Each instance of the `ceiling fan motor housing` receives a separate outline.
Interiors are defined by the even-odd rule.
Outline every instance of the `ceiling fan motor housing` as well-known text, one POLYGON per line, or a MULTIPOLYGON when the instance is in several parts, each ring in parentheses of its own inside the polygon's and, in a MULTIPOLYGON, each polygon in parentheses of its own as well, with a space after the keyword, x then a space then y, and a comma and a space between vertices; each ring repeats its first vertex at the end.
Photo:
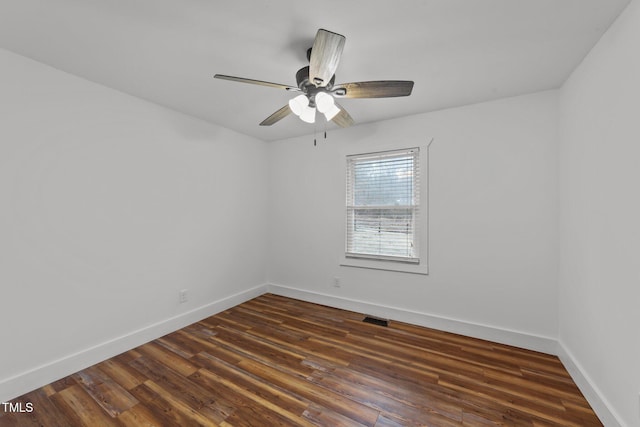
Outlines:
MULTIPOLYGON (((308 86, 317 87, 313 83, 309 81, 309 66, 305 66, 297 71, 296 75, 296 79, 297 85, 301 90, 305 91, 305 87, 310 87, 308 86)), ((335 82, 335 74, 334 74, 328 84, 324 86, 327 90, 331 89, 335 82)))

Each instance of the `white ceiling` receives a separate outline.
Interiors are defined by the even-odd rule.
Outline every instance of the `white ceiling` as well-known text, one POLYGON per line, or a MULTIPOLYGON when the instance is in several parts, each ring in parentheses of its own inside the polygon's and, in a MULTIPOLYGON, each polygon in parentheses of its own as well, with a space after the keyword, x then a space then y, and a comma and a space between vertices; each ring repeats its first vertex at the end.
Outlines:
MULTIPOLYGON (((284 90, 212 79, 216 72, 295 86, 295 72, 306 64, 306 50, 311 46, 318 27, 346 35, 346 43, 336 75, 336 83, 371 80, 415 80, 413 94, 407 98, 375 99, 345 99, 340 101, 358 124, 560 87, 630 0, 325 0, 319 3, 305 0, 263 0, 239 1, 200 0, 1 0, 0 5, 0 46, 12 51, 98 83, 267 141, 314 133, 314 125, 305 124, 293 115, 268 128, 257 124, 285 104, 292 95, 284 90)), ((332 122, 325 127, 334 129, 332 122)))

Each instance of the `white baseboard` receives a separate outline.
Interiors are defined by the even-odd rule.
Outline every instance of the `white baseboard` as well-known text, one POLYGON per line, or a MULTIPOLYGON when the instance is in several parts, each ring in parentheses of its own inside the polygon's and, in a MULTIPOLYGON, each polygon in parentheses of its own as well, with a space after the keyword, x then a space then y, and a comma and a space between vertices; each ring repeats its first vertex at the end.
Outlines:
POLYGON ((558 344, 558 356, 574 381, 602 422, 607 427, 621 427, 625 426, 611 405, 574 357, 567 347, 560 341, 558 344))
POLYGON ((197 308, 137 330, 84 350, 53 361, 30 370, 0 381, 0 402, 5 402, 31 391, 119 354, 208 317, 263 294, 267 291, 267 285, 263 284, 239 293, 212 302, 197 308))
POLYGON ((268 284, 268 291, 274 294, 366 314, 454 333, 518 347, 554 355, 557 353, 557 341, 553 338, 541 336, 453 319, 415 311, 329 295, 273 284, 268 284))

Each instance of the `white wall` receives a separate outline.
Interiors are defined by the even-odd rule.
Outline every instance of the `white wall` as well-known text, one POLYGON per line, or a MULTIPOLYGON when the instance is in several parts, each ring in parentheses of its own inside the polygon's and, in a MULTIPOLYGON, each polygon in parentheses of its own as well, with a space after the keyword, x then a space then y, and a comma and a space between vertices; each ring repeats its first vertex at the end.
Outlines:
POLYGON ((55 364, 77 370, 77 362, 66 365, 60 361, 92 348, 260 285, 264 285, 266 232, 266 143, 160 107, 86 81, 0 49, 0 344, 0 401, 68 373, 55 364), (189 289, 189 303, 178 304, 178 289, 189 289), (51 366, 36 377, 25 375, 44 366, 51 366))
POLYGON ((276 285, 336 298, 325 300, 334 304, 338 299, 353 300, 394 308, 390 313, 402 311, 425 315, 432 320, 444 318, 554 340, 557 333, 557 124, 557 92, 542 93, 358 126, 329 132, 326 142, 320 138, 315 148, 311 136, 270 143, 269 148, 269 219, 270 227, 268 269, 268 281, 276 285), (343 173, 345 152, 367 152, 385 148, 409 148, 433 138, 430 150, 429 215, 430 272, 428 276, 339 266, 338 262, 344 247, 344 188, 343 173), (341 278, 342 288, 333 288, 333 277, 341 278))
POLYGON ((559 304, 560 311, 559 332, 560 343, 573 358, 584 375, 610 406, 622 425, 640 426, 640 209, 640 1, 634 0, 599 42, 561 90, 561 138, 560 165, 561 257, 559 304))

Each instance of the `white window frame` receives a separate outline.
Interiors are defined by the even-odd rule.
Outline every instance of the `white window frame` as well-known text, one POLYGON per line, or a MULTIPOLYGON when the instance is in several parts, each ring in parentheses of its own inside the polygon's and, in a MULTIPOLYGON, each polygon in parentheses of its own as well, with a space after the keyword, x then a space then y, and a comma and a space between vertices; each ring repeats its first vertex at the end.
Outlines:
POLYGON ((407 151, 415 148, 420 151, 418 159, 420 174, 418 186, 419 190, 419 204, 417 208, 418 219, 416 218, 419 225, 415 236, 419 249, 418 258, 412 260, 393 257, 358 255, 347 253, 346 248, 347 231, 349 226, 347 217, 344 222, 344 245, 340 262, 340 266, 354 267, 422 274, 428 274, 428 243, 427 186, 428 144, 421 144, 417 147, 406 148, 402 147, 382 147, 378 150, 354 152, 345 152, 343 159, 343 168, 344 199, 345 203, 342 209, 348 209, 347 188, 348 158, 371 155, 378 153, 407 151))

